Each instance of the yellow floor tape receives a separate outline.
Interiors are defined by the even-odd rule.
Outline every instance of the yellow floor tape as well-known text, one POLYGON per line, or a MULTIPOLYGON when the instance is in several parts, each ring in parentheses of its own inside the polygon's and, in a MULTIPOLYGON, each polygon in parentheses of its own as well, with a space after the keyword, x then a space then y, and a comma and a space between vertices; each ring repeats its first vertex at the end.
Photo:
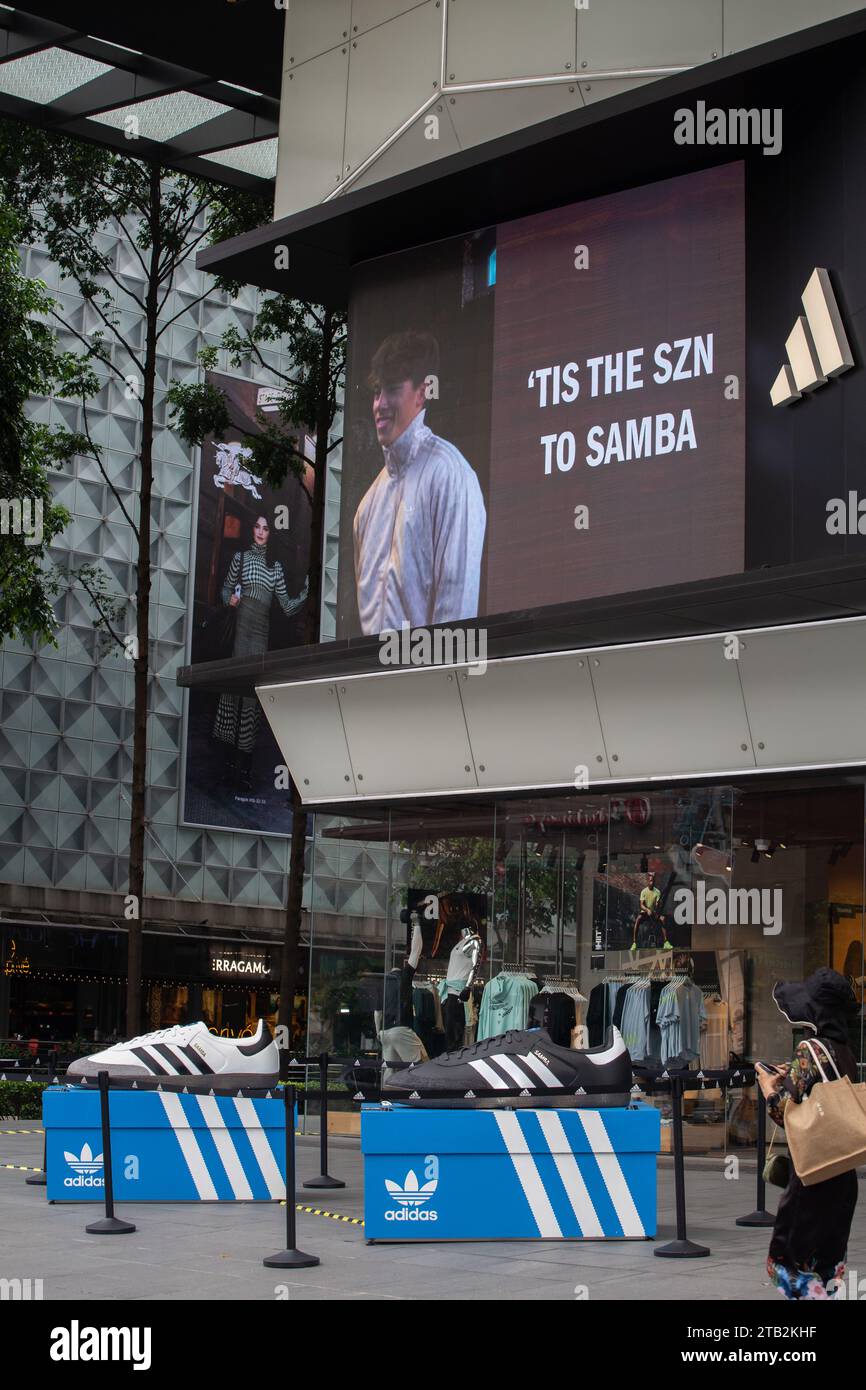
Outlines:
MULTIPOLYGON (((332 1219, 345 1224, 350 1224, 358 1226, 365 1226, 363 1219, 344 1215, 323 1210, 296 1204, 296 1211, 306 1214, 311 1214, 332 1219)), ((285 1201, 280 1201, 280 1206, 285 1205, 285 1201)))
MULTIPOLYGON (((365 1226, 363 1219, 296 1204, 296 1211, 306 1214, 310 1214, 335 1220, 344 1224, 349 1224, 357 1226, 365 1226)), ((0 1169, 39 1173, 44 1171, 40 1168, 5 1163, 0 1165, 0 1169)), ((285 1201, 280 1201, 280 1206, 285 1205, 285 1201)))

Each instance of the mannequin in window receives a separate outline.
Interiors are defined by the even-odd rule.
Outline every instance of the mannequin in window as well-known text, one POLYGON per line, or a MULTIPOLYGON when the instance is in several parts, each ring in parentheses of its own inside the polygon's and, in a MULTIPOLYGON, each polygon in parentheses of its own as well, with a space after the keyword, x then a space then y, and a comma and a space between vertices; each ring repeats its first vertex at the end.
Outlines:
POLYGON ((422 934, 418 914, 414 911, 408 916, 412 931, 410 948, 405 962, 399 973, 399 1010, 397 1023, 378 1032, 385 1069, 382 1078, 387 1079, 390 1065, 428 1061, 428 1055, 421 1040, 413 1029, 414 1019, 412 996, 412 983, 422 955, 422 934))
POLYGON ((480 937, 471 925, 461 927, 461 937, 450 953, 445 986, 446 991, 443 1003, 443 1018, 446 1036, 446 1051, 453 1051, 462 1044, 466 1023, 465 1004, 469 997, 481 952, 482 943, 480 937))

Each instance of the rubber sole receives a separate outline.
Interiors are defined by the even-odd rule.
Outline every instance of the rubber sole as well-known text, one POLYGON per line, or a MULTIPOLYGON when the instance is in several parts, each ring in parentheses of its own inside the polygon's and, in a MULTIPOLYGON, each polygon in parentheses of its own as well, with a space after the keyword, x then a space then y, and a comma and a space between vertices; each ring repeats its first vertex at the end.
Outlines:
MULTIPOLYGON (((236 1093, 240 1090, 261 1092, 276 1089, 279 1078, 278 1074, 233 1073, 216 1075, 158 1076, 149 1073, 137 1074, 129 1072, 120 1073, 109 1070, 109 1081, 111 1088, 132 1088, 133 1082, 138 1090, 187 1091, 191 1093, 236 1093)), ((68 1084, 79 1086, 86 1080, 88 1088, 98 1086, 98 1069, 84 1076, 67 1074, 62 1080, 68 1084)))
POLYGON ((579 1096, 572 1093, 561 1095, 504 1096, 499 1094, 481 1095, 468 1099, 462 1096, 449 1099, 442 1099, 422 1096, 416 1099, 383 1091, 381 1100, 413 1108, 481 1109, 518 1108, 587 1108, 594 1109, 627 1107, 632 1099, 630 1092, 579 1096))

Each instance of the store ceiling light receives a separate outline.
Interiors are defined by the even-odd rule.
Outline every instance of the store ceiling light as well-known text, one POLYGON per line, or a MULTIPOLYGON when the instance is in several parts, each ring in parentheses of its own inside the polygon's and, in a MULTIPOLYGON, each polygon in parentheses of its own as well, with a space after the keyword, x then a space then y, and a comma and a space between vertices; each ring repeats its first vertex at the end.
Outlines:
POLYGON ((120 107, 89 117, 92 121, 118 129, 125 129, 130 117, 135 117, 138 134, 145 139, 164 142, 174 139, 180 135, 232 110, 229 106, 204 98, 190 92, 181 91, 120 107))
POLYGON ((212 162, 266 179, 276 179, 278 141, 275 137, 246 145, 215 151, 201 157, 212 162))
POLYGON ((50 48, 0 64, 0 93, 41 105, 48 105, 112 70, 109 65, 76 53, 57 48, 50 48))
POLYGON ((219 85, 227 87, 233 90, 240 91, 250 95, 258 97, 264 95, 261 91, 243 86, 239 84, 219 79, 219 85))
POLYGON ((98 35, 89 35, 87 36, 95 41, 123 52, 131 54, 135 56, 142 56, 142 50, 134 48, 118 43, 114 41, 105 39, 98 35))

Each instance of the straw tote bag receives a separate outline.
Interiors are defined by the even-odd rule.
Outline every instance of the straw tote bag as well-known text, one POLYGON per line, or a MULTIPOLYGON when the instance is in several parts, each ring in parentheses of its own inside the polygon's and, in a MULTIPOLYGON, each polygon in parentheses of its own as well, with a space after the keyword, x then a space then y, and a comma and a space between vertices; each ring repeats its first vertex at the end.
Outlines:
POLYGON ((785 1131, 794 1168, 804 1186, 811 1186, 853 1169, 866 1161, 866 1106, 860 1097, 860 1088, 855 1088, 848 1077, 842 1077, 823 1044, 816 1042, 835 1073, 835 1079, 828 1079, 812 1042, 805 1043, 822 1079, 799 1103, 789 1103, 785 1110, 785 1131))

